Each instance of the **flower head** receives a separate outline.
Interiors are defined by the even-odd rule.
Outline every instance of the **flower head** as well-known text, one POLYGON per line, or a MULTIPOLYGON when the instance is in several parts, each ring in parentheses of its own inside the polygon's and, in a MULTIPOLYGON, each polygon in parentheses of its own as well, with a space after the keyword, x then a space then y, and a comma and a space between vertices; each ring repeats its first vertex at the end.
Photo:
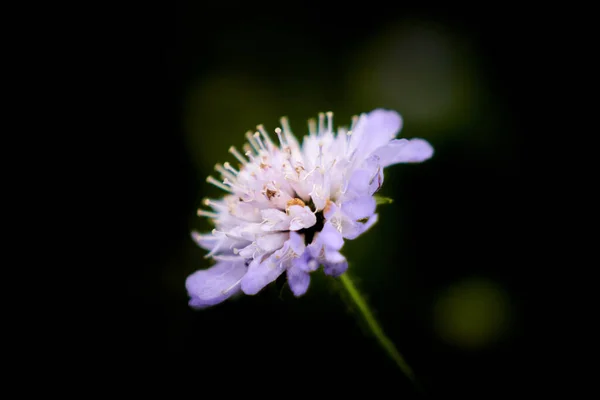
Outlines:
POLYGON ((309 133, 300 144, 294 136, 285 117, 281 119, 281 128, 274 129, 278 140, 273 141, 262 125, 257 126, 257 133, 248 132, 243 154, 232 146, 229 151, 240 164, 235 168, 227 162, 214 168, 222 175, 222 181, 209 176, 206 180, 228 193, 220 200, 203 200, 212 211, 198 210, 198 214, 214 220, 215 228, 210 234, 191 233, 193 238, 217 262, 210 269, 196 271, 186 279, 191 307, 202 308, 219 303, 239 292, 254 295, 285 272, 293 295, 300 296, 306 292, 310 282, 310 273, 322 266, 326 275, 339 276, 348 268, 347 260, 340 252, 346 239, 354 239, 370 228, 377 220, 375 195, 384 181, 383 169, 392 164, 424 161, 433 155, 433 147, 423 139, 395 139, 402 126, 401 116, 393 111, 378 109, 353 118, 350 130, 341 127, 334 133, 331 113, 319 113, 318 120, 309 120, 309 133))

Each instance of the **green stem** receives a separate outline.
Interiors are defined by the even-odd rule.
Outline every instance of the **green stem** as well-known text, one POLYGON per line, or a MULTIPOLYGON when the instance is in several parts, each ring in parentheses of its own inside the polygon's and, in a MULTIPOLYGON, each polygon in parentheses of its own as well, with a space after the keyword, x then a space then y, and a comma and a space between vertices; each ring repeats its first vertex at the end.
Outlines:
POLYGON ((347 272, 340 276, 341 282, 361 313, 368 325, 371 331, 380 344, 388 354, 392 358, 407 377, 416 384, 414 373, 403 357, 398 351, 392 341, 386 336, 381 327, 373 315, 366 302, 359 292, 349 276, 347 272))

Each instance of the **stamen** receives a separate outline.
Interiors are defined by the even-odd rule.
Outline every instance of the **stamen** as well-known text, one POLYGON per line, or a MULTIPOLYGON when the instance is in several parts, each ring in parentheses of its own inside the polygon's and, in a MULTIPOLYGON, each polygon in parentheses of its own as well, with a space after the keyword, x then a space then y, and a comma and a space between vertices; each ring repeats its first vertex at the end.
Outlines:
POLYGON ((228 288, 224 290, 221 292, 223 295, 227 295, 229 291, 230 291, 236 286, 240 283, 243 278, 241 278, 233 284, 228 288))
POLYGON ((346 132, 346 149, 345 153, 347 154, 349 147, 350 142, 351 140, 352 130, 350 130, 346 132))
POLYGON ((239 152, 234 146, 232 146, 229 148, 229 152, 243 165, 247 164, 247 161, 239 152))
POLYGON ((226 178, 225 180, 224 178, 223 184, 226 185, 230 186, 232 188, 236 189, 241 192, 244 193, 246 192, 246 188, 245 188, 237 183, 238 182, 232 182, 226 178))
POLYGON ((215 170, 221 174, 223 178, 228 178, 232 180, 236 180, 236 177, 226 170, 220 164, 216 164, 214 167, 215 170))
POLYGON ((232 193, 234 192, 229 188, 222 183, 218 181, 213 177, 212 176, 208 176, 206 179, 207 182, 227 192, 232 193))
POLYGON ((319 165, 317 166, 324 166, 322 165, 323 151, 323 143, 321 142, 320 141, 318 145, 319 151, 317 159, 319 165))
POLYGON ((276 133, 278 137, 278 139, 282 147, 285 146, 287 146, 287 143, 284 137, 282 137, 282 132, 281 128, 277 127, 275 130, 276 133))
POLYGON ((292 143, 296 142, 296 140, 292 131, 289 124, 288 118, 284 116, 280 118, 280 120, 282 127, 283 131, 283 135, 286 140, 286 144, 289 146, 290 142, 292 143))
POLYGON ((252 162, 254 162, 255 159, 251 151, 247 151, 245 154, 249 159, 252 162))
POLYGON ((253 132, 251 131, 247 131, 245 135, 253 150, 258 154, 259 152, 259 147, 254 138, 253 137, 253 132))
POLYGON ((321 111, 318 115, 318 135, 321 136, 324 132, 325 126, 325 114, 322 112, 321 111))
POLYGON ((201 240, 212 240, 219 239, 212 235, 202 235, 195 231, 193 232, 192 233, 192 238, 197 242, 199 242, 201 240))
POLYGON ((267 151, 267 149, 260 138, 260 134, 259 132, 255 132, 253 136, 260 147, 262 149, 265 151, 267 151))
POLYGON ((328 133, 332 133, 332 124, 333 112, 330 111, 326 113, 327 119, 327 126, 328 124, 327 131, 328 133))
POLYGON ((233 168, 229 162, 225 162, 223 165, 223 166, 226 170, 231 172, 232 173, 237 176, 239 172, 234 168, 233 168))
POLYGON ((355 115, 353 116, 352 117, 352 122, 349 132, 350 130, 350 132, 354 130, 359 119, 359 116, 355 115))
POLYGON ((249 240, 245 238, 228 233, 224 233, 226 237, 230 238, 231 239, 246 242, 250 241, 249 240))
POLYGON ((283 132, 286 135, 293 135, 293 134, 290 128, 288 118, 285 116, 284 116, 280 118, 280 122, 282 126, 283 132))
MULTIPOLYGON (((218 242, 217 243, 210 252, 205 255, 204 258, 206 259, 210 258, 219 251, 220 251, 222 247, 223 242, 222 240, 218 242)), ((213 236, 215 233, 216 229, 213 229, 213 236)))
POLYGON ((205 206, 209 206, 213 208, 213 209, 217 209, 223 211, 228 211, 228 207, 226 205, 219 203, 218 203, 207 198, 204 198, 202 202, 205 206))
POLYGON ((197 210, 197 215, 211 218, 218 218, 218 214, 213 212, 207 211, 200 209, 197 210))
POLYGON ((260 125, 257 125, 257 129, 261 134, 269 147, 275 147, 264 127, 262 124, 258 124, 260 125))
POLYGON ((317 124, 315 119, 313 118, 308 119, 309 133, 312 137, 313 136, 317 135, 317 124))

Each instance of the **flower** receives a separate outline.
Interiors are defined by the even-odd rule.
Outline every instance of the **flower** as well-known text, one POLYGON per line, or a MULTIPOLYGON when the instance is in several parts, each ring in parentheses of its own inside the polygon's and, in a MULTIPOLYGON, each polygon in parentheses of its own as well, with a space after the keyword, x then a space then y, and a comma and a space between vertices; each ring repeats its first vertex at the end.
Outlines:
POLYGON ((211 218, 216 225, 211 234, 192 233, 193 238, 199 246, 209 251, 206 257, 216 259, 216 264, 208 269, 196 271, 187 278, 186 285, 192 308, 202 308, 217 304, 237 293, 254 295, 285 272, 290 288, 296 297, 307 292, 311 274, 322 265, 325 274, 336 277, 344 273, 349 263, 340 252, 346 239, 355 239, 377 222, 375 193, 379 190, 384 180, 383 169, 391 164, 420 162, 432 157, 433 147, 423 139, 394 139, 402 127, 402 117, 394 111, 377 109, 369 113, 354 117, 350 129, 341 127, 334 133, 331 112, 319 114, 318 121, 309 119, 309 135, 305 136, 301 145, 294 136, 285 117, 281 118, 281 128, 274 129, 280 145, 274 143, 262 125, 257 126, 257 133, 248 132, 244 156, 233 146, 228 151, 240 162, 237 169, 227 162, 214 168, 222 175, 222 182, 210 176, 206 180, 229 194, 218 200, 205 199, 203 203, 213 211, 198 210, 198 215, 211 218))

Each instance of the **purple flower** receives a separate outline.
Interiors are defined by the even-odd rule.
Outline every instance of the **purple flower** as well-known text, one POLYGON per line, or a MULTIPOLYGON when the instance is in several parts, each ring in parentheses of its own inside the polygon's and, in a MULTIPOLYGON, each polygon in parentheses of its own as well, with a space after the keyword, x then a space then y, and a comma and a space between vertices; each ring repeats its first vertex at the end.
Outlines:
POLYGON ((207 256, 216 260, 216 264, 208 269, 195 272, 186 279, 186 288, 191 298, 189 305, 195 308, 202 308, 219 303, 239 292, 254 295, 285 272, 290 287, 295 296, 301 296, 307 291, 310 281, 310 273, 322 266, 327 275, 338 276, 344 273, 348 267, 347 259, 340 253, 346 239, 355 239, 377 222, 375 194, 384 182, 383 169, 392 164, 424 161, 433 155, 433 147, 423 139, 395 139, 402 126, 401 116, 393 111, 377 109, 354 119, 350 130, 340 127, 334 135, 332 124, 332 113, 320 113, 318 121, 309 120, 309 135, 305 136, 301 145, 291 132, 286 118, 281 119, 282 127, 276 129, 279 145, 275 145, 261 124, 253 136, 249 131, 244 156, 232 146, 229 151, 240 162, 237 169, 226 163, 214 166, 224 180, 219 181, 209 175, 207 181, 229 193, 219 200, 204 199, 204 205, 211 207, 212 211, 198 210, 198 215, 212 218, 216 227, 211 234, 202 235, 193 231, 192 236, 199 246, 209 251, 207 256))

